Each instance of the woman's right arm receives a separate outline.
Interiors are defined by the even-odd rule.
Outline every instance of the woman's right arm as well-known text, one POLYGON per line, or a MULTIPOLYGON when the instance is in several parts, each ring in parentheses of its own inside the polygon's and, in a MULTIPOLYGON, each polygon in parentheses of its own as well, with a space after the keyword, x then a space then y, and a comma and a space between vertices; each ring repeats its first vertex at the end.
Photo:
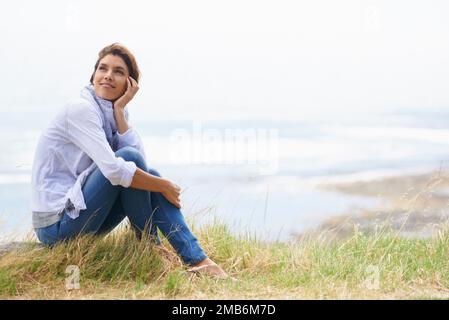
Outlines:
POLYGON ((181 207, 180 202, 180 187, 166 179, 161 178, 150 174, 139 168, 137 168, 133 177, 130 187, 138 189, 156 192, 160 192, 166 199, 174 205, 179 208, 181 207))
POLYGON ((66 122, 68 138, 91 158, 95 162, 102 173, 113 185, 120 185, 126 188, 131 187, 151 191, 160 192, 171 203, 180 208, 180 188, 176 185, 168 180, 154 176, 138 168, 134 162, 128 161, 116 156, 109 145, 102 127, 99 115, 87 105, 83 103, 74 103, 66 109, 67 113, 66 122))

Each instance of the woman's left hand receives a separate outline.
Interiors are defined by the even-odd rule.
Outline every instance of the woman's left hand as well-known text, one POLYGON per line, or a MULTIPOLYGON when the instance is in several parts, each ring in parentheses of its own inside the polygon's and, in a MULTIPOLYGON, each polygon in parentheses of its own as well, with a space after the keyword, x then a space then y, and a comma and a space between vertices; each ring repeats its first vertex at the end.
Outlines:
POLYGON ((119 108, 123 110, 127 104, 131 101, 139 89, 139 87, 137 81, 131 77, 128 77, 127 82, 127 88, 124 94, 114 102, 114 109, 119 108))

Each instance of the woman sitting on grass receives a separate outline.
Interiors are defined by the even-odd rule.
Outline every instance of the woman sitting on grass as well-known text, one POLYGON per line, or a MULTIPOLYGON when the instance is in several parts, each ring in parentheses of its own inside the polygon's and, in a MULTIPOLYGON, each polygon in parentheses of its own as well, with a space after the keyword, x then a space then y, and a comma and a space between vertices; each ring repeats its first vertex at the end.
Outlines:
POLYGON ((220 277, 227 277, 226 273, 215 263, 207 257, 196 238, 189 229, 180 210, 180 187, 163 177, 155 170, 148 167, 142 143, 134 128, 129 126, 127 105, 139 89, 138 84, 140 73, 135 59, 132 53, 122 45, 115 43, 100 51, 89 85, 82 89, 80 98, 69 102, 55 118, 41 136, 36 150, 32 172, 32 210, 33 226, 38 238, 43 244, 51 246, 60 241, 72 239, 82 234, 108 234, 127 216, 138 237, 143 241, 152 241, 163 250, 157 229, 161 231, 185 263, 191 267, 189 270, 220 277))

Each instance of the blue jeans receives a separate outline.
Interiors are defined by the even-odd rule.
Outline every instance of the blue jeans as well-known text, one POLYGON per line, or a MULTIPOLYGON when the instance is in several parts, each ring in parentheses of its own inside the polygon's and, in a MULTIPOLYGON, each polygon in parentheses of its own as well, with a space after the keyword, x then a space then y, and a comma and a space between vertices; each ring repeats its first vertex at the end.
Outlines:
MULTIPOLYGON (((47 227, 36 229, 36 234, 40 242, 50 246, 60 241, 72 239, 81 234, 93 234, 97 235, 106 234, 113 230, 126 216, 139 238, 148 236, 148 240, 161 244, 157 232, 158 228, 186 264, 193 265, 207 258, 197 239, 190 230, 180 210, 168 201, 161 193, 123 187, 119 185, 113 186, 97 167, 87 178, 82 190, 87 209, 80 211, 80 216, 72 220, 65 211, 60 221, 47 227)), ((145 160, 137 149, 130 147, 125 147, 115 152, 116 156, 120 157, 127 161, 132 161, 136 163, 137 167, 155 176, 161 176, 158 172, 147 167, 145 160)))

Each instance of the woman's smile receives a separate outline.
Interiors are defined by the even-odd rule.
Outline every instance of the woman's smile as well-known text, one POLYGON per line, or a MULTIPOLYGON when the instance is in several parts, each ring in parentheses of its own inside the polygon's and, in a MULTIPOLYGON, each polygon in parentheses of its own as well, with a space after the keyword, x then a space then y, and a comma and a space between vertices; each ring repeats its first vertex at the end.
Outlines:
POLYGON ((101 83, 100 85, 105 88, 109 89, 113 89, 116 87, 112 85, 107 83, 101 83))

